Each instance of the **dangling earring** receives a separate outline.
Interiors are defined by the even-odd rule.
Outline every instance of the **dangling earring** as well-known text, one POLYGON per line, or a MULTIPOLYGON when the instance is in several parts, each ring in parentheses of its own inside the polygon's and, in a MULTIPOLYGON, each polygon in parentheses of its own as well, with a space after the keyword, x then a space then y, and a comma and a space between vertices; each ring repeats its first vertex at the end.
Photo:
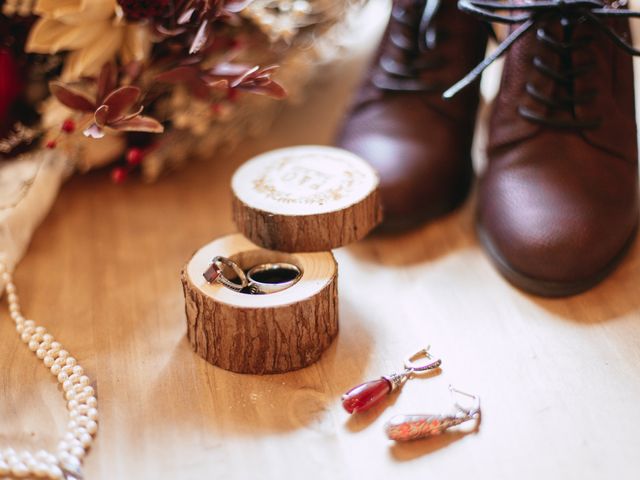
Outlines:
POLYGON ((357 386, 346 392, 342 397, 342 405, 347 412, 352 414, 364 411, 370 408, 381 401, 385 396, 403 386, 406 381, 414 376, 427 373, 439 368, 442 362, 440 359, 434 359, 430 352, 430 345, 405 359, 404 364, 405 370, 400 373, 393 373, 376 380, 370 381, 357 386), (421 357, 430 361, 424 365, 417 362, 421 357))
POLYGON ((466 396, 474 400, 473 404, 470 408, 466 408, 454 401, 455 412, 448 415, 431 415, 427 414, 417 415, 399 415, 392 417, 385 427, 387 435, 391 440, 400 441, 407 441, 421 439, 439 435, 452 427, 471 420, 477 420, 476 428, 478 428, 481 416, 480 397, 457 390, 450 385, 449 389, 453 396, 454 394, 466 396))

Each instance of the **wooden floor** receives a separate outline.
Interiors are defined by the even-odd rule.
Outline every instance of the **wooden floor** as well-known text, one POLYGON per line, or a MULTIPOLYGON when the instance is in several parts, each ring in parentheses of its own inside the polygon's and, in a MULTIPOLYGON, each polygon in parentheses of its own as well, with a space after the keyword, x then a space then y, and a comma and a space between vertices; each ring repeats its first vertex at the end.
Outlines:
MULTIPOLYGON (((319 85, 307 103, 289 109, 267 137, 246 144, 233 154, 198 162, 149 186, 132 181, 123 186, 112 185, 104 172, 75 178, 69 181, 15 273, 26 313, 47 327, 77 357, 96 381, 102 419, 98 439, 86 462, 86 479, 383 479, 637 479, 640 461, 640 243, 611 277, 590 292, 569 299, 551 300, 528 296, 510 287, 495 271, 478 244, 473 229, 473 198, 458 212, 418 230, 396 237, 375 237, 335 252, 340 266, 341 332, 318 364, 294 373, 261 377, 237 375, 209 365, 189 350, 178 271, 199 246, 235 229, 230 220, 230 175, 241 162, 263 150, 291 144, 329 143, 362 59, 358 58, 333 71, 333 82, 319 85), (448 434, 437 439, 398 446, 388 441, 383 432, 384 421, 396 413, 447 412, 452 407, 446 386, 450 384, 482 396, 483 420, 478 432, 448 434), (370 413, 351 418, 340 408, 340 395, 351 386, 401 368, 401 358, 429 343, 444 361, 441 375, 409 382, 401 393, 370 413)), ((4 310, 0 315, 0 448, 8 445, 53 448, 67 420, 61 393, 49 374, 18 339, 4 310)))

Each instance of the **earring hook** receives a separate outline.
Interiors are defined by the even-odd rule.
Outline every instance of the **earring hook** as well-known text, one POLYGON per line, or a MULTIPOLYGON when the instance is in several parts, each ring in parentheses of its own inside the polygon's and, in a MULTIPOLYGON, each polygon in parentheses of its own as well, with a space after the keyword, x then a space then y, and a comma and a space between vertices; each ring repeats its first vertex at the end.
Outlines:
POLYGON ((480 404, 480 396, 461 391, 453 387, 453 385, 449 385, 449 390, 451 393, 455 408, 459 410, 462 413, 470 417, 480 414, 481 409, 480 404), (461 405, 456 401, 455 396, 458 395, 464 396, 474 400, 473 406, 470 408, 466 408, 461 405))
POLYGON ((435 358, 430 352, 431 345, 428 346, 411 355, 404 360, 405 369, 412 374, 418 374, 427 372, 439 368, 443 361, 439 358, 435 358), (427 363, 419 362, 417 361, 421 359, 433 360, 427 363))

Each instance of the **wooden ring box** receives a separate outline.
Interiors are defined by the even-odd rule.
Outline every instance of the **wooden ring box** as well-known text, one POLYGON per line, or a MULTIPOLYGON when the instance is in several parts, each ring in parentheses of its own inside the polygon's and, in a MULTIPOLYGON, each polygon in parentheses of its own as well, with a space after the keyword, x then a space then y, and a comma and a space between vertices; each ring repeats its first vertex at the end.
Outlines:
POLYGON ((236 171, 232 179, 233 203, 233 218, 241 233, 229 235, 215 240, 199 249, 185 266, 181 276, 185 298, 188 338, 195 352, 214 365, 233 372, 257 374, 280 373, 299 369, 316 362, 338 333, 337 263, 330 250, 361 239, 382 220, 377 173, 358 156, 337 148, 320 146, 299 146, 271 151, 249 160, 236 171), (299 281, 289 288, 275 293, 256 295, 236 292, 216 282, 208 284, 202 275, 216 255, 229 257, 245 270, 261 263, 288 262, 296 265, 302 273, 299 281))

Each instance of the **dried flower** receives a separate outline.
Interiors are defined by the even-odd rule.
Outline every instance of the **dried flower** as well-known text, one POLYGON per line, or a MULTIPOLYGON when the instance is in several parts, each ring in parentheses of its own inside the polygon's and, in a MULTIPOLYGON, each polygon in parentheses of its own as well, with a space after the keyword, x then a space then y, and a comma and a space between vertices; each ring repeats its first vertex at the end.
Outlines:
POLYGON ((62 78, 68 81, 76 80, 82 76, 92 76, 98 74, 102 65, 115 59, 116 55, 120 55, 124 63, 147 58, 151 47, 150 32, 143 24, 128 24, 116 15, 116 0, 37 0, 35 11, 40 17, 31 30, 26 47, 27 52, 52 54, 61 51, 71 51, 66 60, 62 78))
POLYGON ((51 91, 58 101, 72 110, 93 115, 93 121, 84 131, 85 136, 96 138, 103 138, 105 126, 118 131, 131 131, 157 133, 163 132, 163 126, 153 118, 141 115, 143 107, 134 108, 138 103, 141 96, 141 90, 134 86, 124 86, 116 88, 115 76, 113 75, 111 67, 107 64, 103 68, 97 83, 97 90, 95 99, 71 85, 57 81, 50 84, 51 91))
POLYGON ((251 4, 254 0, 176 0, 173 15, 168 16, 158 23, 157 27, 159 32, 167 36, 174 36, 186 34, 193 36, 188 42, 189 46, 189 54, 194 54, 204 49, 209 41, 211 28, 214 23, 221 21, 239 24, 241 20, 235 15, 251 4))
POLYGON ((196 97, 206 100, 210 98, 212 89, 221 89, 225 91, 239 90, 280 99, 285 97, 286 93, 282 86, 273 80, 270 75, 279 67, 275 65, 262 68, 258 66, 253 67, 241 64, 221 63, 212 68, 203 70, 198 65, 187 65, 178 67, 163 73, 155 77, 158 81, 176 84, 185 84, 196 97))

